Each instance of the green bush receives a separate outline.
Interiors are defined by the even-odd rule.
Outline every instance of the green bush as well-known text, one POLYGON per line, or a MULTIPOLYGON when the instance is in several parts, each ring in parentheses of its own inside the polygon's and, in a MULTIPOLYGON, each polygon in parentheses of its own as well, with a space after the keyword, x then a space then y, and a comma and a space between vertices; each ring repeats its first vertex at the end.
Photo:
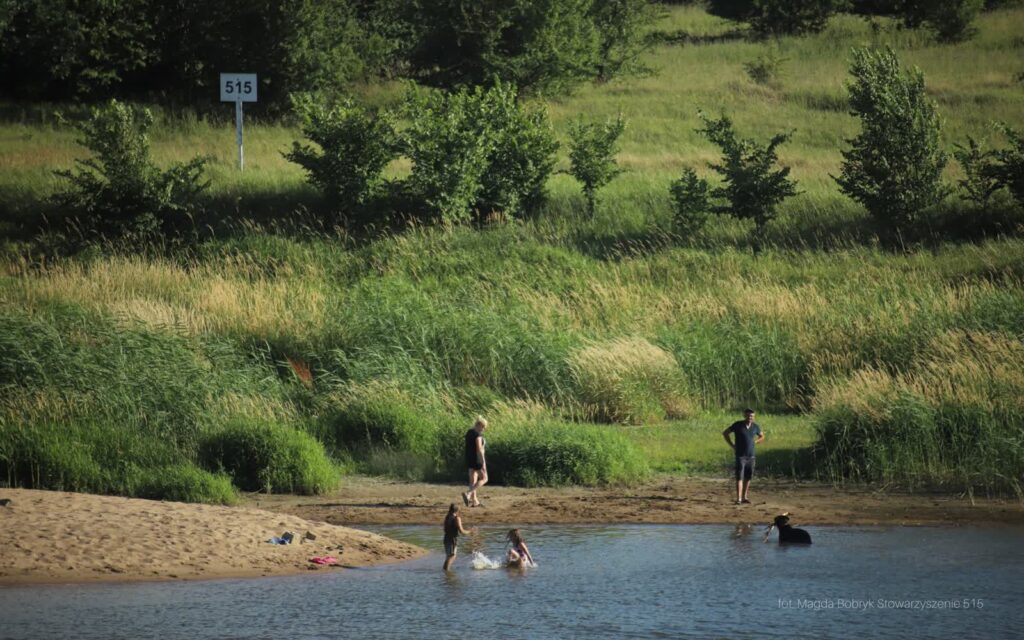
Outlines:
POLYGON ((674 230, 682 237, 693 236, 702 230, 708 221, 710 205, 709 200, 710 186, 706 180, 699 178, 694 170, 690 168, 685 168, 680 178, 670 185, 670 190, 674 206, 674 230))
POLYGON ((373 115, 348 99, 332 107, 326 106, 315 97, 307 94, 293 96, 293 108, 301 118, 303 135, 319 148, 294 141, 291 151, 283 155, 289 160, 301 166, 306 172, 308 181, 322 192, 332 210, 352 214, 369 200, 380 187, 384 168, 396 155, 394 130, 390 118, 384 115, 373 115))
POLYGON ((538 420, 509 425, 493 422, 487 434, 487 449, 488 471, 493 481, 500 484, 527 486, 554 486, 570 484, 593 485, 637 482, 650 475, 647 463, 635 446, 613 428, 538 420))
POLYGON ((498 210, 512 217, 536 211, 546 198, 546 183, 552 171, 558 146, 545 109, 541 106, 528 108, 517 101, 516 91, 513 85, 499 83, 487 92, 486 112, 479 117, 489 118, 493 148, 487 160, 487 167, 481 179, 481 191, 476 207, 482 214, 498 210))
POLYGON ((403 133, 406 152, 413 164, 409 183, 430 209, 446 224, 468 222, 475 211, 479 215, 499 210, 510 216, 519 215, 541 204, 547 179, 552 169, 557 145, 545 112, 539 108, 530 110, 516 102, 516 90, 511 85, 498 83, 487 89, 479 87, 450 94, 436 92, 411 94, 406 104, 412 123, 403 133))
POLYGON ((782 64, 786 61, 776 50, 772 49, 760 55, 754 60, 750 62, 744 63, 744 69, 751 80, 758 84, 768 86, 776 85, 781 75, 782 64))
POLYGON ((581 118, 570 127, 570 156, 571 166, 570 173, 582 184, 587 208, 587 215, 593 218, 596 201, 596 191, 607 184, 615 177, 621 173, 614 158, 618 150, 618 140, 625 128, 625 122, 621 116, 602 124, 598 123, 584 123, 581 118))
POLYGON ((953 155, 959 163, 964 173, 964 177, 958 182, 963 190, 961 197, 981 209, 988 206, 993 196, 1003 185, 997 172, 994 152, 983 148, 975 139, 968 137, 966 146, 957 145, 953 155))
POLYGON ((237 493, 228 476, 221 474, 213 474, 188 463, 174 466, 145 469, 141 472, 132 495, 139 498, 195 503, 222 504, 229 505, 237 503, 238 499, 237 493))
POLYGON ((321 444, 308 434, 290 427, 265 422, 237 420, 206 435, 200 446, 199 458, 205 468, 226 472, 231 476, 235 485, 246 491, 257 491, 306 494, 321 494, 335 489, 339 479, 338 470, 327 456, 321 444))
POLYGON ((55 172, 70 183, 55 195, 56 202, 68 214, 76 218, 84 232, 105 238, 146 237, 169 229, 174 222, 183 220, 196 212, 199 206, 198 197, 209 185, 201 180, 206 160, 197 157, 186 164, 175 164, 165 171, 160 170, 150 159, 147 132, 154 119, 148 110, 137 111, 113 99, 107 106, 93 110, 91 118, 78 126, 81 136, 78 142, 93 152, 94 157, 84 160, 76 160, 76 170, 55 172))
POLYGON ((1003 124, 1001 127, 1010 142, 1009 148, 994 150, 994 156, 996 162, 992 170, 1000 185, 1006 187, 1020 206, 1024 206, 1024 134, 1003 124))
POLYGON ((820 32, 825 28, 831 16, 846 8, 848 4, 847 0, 754 0, 747 18, 755 35, 762 37, 785 35, 797 35, 820 32))
POLYGON ((842 174, 836 179, 843 193, 865 206, 887 239, 899 239, 904 233, 918 231, 920 212, 944 199, 947 191, 942 182, 941 175, 948 158, 940 145, 940 123, 935 103, 926 96, 923 73, 916 69, 904 74, 893 49, 881 50, 855 49, 850 71, 854 80, 848 84, 852 112, 861 119, 861 134, 848 141, 852 148, 843 152, 842 174))
POLYGON ((776 216, 776 207, 787 198, 798 194, 796 183, 788 179, 790 167, 774 168, 777 162, 777 147, 788 140, 791 134, 776 134, 765 147, 752 140, 737 137, 731 119, 723 115, 717 121, 700 114, 705 126, 699 132, 722 150, 722 160, 721 164, 711 163, 710 167, 722 176, 725 185, 713 189, 709 196, 724 200, 726 204, 714 206, 711 212, 729 215, 740 220, 749 219, 754 220, 756 242, 760 243, 767 225, 776 216))

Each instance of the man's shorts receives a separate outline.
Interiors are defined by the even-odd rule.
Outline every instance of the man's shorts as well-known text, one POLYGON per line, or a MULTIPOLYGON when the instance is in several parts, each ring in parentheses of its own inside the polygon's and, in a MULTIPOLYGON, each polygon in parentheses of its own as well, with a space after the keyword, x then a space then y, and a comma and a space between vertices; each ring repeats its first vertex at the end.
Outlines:
POLYGON ((444 543, 445 553, 447 557, 455 556, 457 551, 457 539, 451 538, 453 539, 445 538, 444 543))
POLYGON ((737 480, 750 480, 753 474, 755 463, 755 456, 737 456, 735 459, 735 474, 737 480))

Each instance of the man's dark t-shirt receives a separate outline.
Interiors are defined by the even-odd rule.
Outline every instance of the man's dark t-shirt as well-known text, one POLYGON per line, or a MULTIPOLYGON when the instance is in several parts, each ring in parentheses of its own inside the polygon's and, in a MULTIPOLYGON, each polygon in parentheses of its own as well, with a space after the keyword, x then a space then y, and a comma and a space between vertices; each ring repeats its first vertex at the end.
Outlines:
POLYGON ((757 437, 762 433, 760 426, 756 423, 752 423, 748 430, 746 421, 737 421, 730 426, 729 430, 734 434, 735 442, 735 455, 738 457, 750 457, 755 455, 754 442, 757 437))
POLYGON ((477 454, 477 439, 481 437, 480 433, 474 428, 470 428, 465 435, 465 460, 467 467, 473 468, 478 467, 480 463, 477 454))

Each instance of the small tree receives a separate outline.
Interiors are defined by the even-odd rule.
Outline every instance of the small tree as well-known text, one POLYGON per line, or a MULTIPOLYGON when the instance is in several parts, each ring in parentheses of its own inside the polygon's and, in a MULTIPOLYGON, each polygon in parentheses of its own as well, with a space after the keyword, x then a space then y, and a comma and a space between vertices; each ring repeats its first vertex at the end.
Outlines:
POLYGON ((972 36, 976 30, 973 26, 973 22, 985 5, 985 0, 900 0, 898 8, 903 24, 911 29, 926 26, 933 30, 941 42, 956 42, 964 40, 972 36))
POLYGON ((727 214, 739 219, 749 219, 754 221, 756 243, 759 244, 768 223, 775 217, 777 206, 787 198, 798 194, 796 183, 788 179, 790 167, 775 168, 778 160, 776 150, 778 146, 789 140, 791 134, 777 134, 764 146, 751 139, 737 138, 731 119, 723 115, 717 121, 700 114, 705 126, 698 131, 723 151, 721 164, 711 163, 710 167, 723 177, 725 185, 712 189, 711 198, 723 199, 726 203, 712 207, 712 213, 727 214))
POLYGON ((940 202, 948 192, 941 182, 941 174, 947 162, 947 156, 940 148, 940 124, 934 103, 926 97, 923 74, 917 69, 904 73, 894 52, 888 48, 884 50, 854 49, 850 72, 854 79, 848 84, 852 113, 861 119, 862 130, 858 136, 848 141, 852 148, 843 152, 842 174, 836 179, 843 193, 864 205, 884 233, 896 235, 914 229, 921 211, 940 202))
POLYGON ((85 231, 109 239, 131 236, 148 236, 158 232, 175 217, 191 215, 198 207, 198 197, 210 184, 201 180, 206 160, 198 157, 187 163, 173 165, 165 171, 160 170, 150 159, 147 132, 153 121, 152 113, 146 109, 138 110, 112 99, 105 107, 93 109, 91 118, 78 126, 81 136, 78 142, 93 152, 93 158, 75 160, 75 170, 54 172, 58 176, 69 181, 69 186, 55 194, 56 203, 79 221, 85 231))
POLYGON ((692 236, 701 230, 706 223, 709 213, 709 197, 710 187, 707 181, 697 176, 696 172, 691 168, 685 168, 680 178, 671 184, 670 191, 674 206, 674 225, 676 232, 682 236, 692 236))
POLYGON ((302 167, 306 172, 308 181, 322 192, 333 210, 352 210, 366 203, 382 184, 382 171, 396 155, 394 130, 389 116, 381 114, 373 115, 348 99, 330 108, 309 94, 292 96, 293 108, 301 119, 303 135, 317 146, 295 142, 284 157, 302 167))
POLYGON ((596 203, 596 191, 608 183, 621 172, 614 158, 615 154, 618 150, 618 140, 625 128, 625 122, 619 114, 616 119, 603 123, 584 123, 581 119, 570 127, 570 148, 571 174, 582 183, 587 205, 587 214, 593 217, 596 203))
POLYGON ((845 9, 849 3, 845 0, 753 0, 748 19, 755 35, 762 37, 785 35, 796 35, 821 32, 832 15, 845 9))
POLYGON ((957 145, 953 155, 960 164, 966 176, 958 182, 963 189, 962 198, 971 202, 981 208, 986 207, 995 193, 1003 186, 999 178, 994 153, 990 150, 984 149, 974 138, 968 137, 966 146, 957 145))

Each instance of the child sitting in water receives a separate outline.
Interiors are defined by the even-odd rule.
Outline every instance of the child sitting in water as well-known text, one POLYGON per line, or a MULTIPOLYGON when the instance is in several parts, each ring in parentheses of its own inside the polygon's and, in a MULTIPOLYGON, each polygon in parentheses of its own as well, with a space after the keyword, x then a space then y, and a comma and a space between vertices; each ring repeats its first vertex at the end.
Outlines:
POLYGON ((506 558, 508 567, 515 568, 531 566, 535 566, 534 561, 520 532, 519 529, 513 529, 508 532, 506 539, 509 546, 506 558))

